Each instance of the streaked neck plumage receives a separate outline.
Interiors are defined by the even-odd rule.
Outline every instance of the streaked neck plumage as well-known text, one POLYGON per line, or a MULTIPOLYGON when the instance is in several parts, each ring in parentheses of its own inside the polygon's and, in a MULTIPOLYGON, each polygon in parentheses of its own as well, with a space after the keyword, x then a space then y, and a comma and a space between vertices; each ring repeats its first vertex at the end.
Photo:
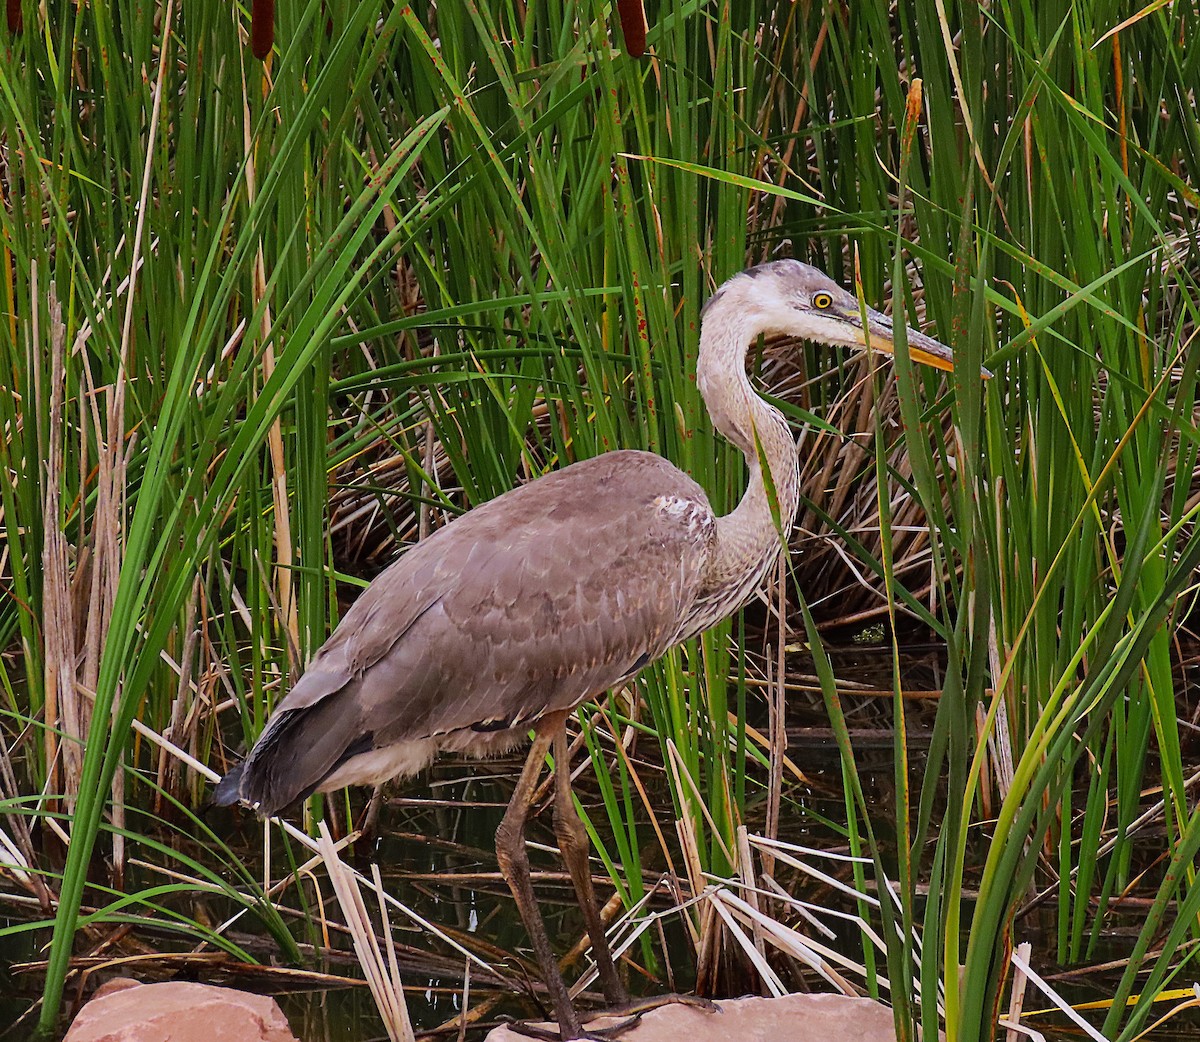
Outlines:
POLYGON ((794 439, 784 416, 755 393, 746 374, 746 352, 763 331, 753 309, 743 306, 735 294, 727 292, 712 300, 703 317, 696 379, 715 428, 744 453, 749 473, 748 487, 734 511, 717 519, 717 548, 707 588, 729 590, 720 600, 732 610, 745 601, 777 557, 794 522, 799 500, 799 469, 794 439), (760 458, 767 466, 778 502, 778 526, 772 510, 760 458))

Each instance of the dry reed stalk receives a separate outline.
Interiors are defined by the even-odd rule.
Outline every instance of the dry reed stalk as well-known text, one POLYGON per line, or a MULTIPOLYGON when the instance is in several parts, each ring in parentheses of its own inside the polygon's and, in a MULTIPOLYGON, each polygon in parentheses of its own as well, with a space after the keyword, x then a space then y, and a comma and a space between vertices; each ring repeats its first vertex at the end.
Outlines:
MULTIPOLYGON (((690 792, 710 830, 712 838, 716 840, 723 856, 730 865, 736 865, 736 858, 723 838, 705 800, 691 775, 688 771, 673 741, 668 739, 667 745, 671 770, 674 775, 678 791, 686 791, 690 792)), ((700 889, 693 892, 698 895, 700 889)), ((689 865, 689 875, 691 870, 689 865)))
MULTIPOLYGON (((746 955, 757 972, 764 991, 772 997, 780 997, 787 994, 787 989, 765 958, 765 954, 745 932, 739 923, 739 919, 733 915, 727 903, 729 895, 718 889, 708 891, 709 906, 713 908, 728 934, 738 945, 746 955)), ((762 918, 760 913, 747 915, 747 920, 757 926, 761 926, 762 918)))
MULTIPOLYGON (((1022 1029, 1020 1024, 1026 987, 1028 979, 1023 971, 1014 962, 1014 973, 1007 1020, 999 1023, 1006 1028, 1006 1042, 1019 1042, 1019 1038, 1028 1029, 1022 1029)), ((1016 953, 1022 961, 1028 962, 1033 947, 1030 942, 1023 942, 1016 948, 1016 953)))
MULTIPOLYGON (((1012 952, 1010 959, 1013 965, 1021 974, 1050 1000, 1052 1004, 1062 1012, 1089 1038, 1096 1042, 1111 1042, 1104 1035, 1089 1023, 1038 974, 1031 968, 1027 954, 1022 953, 1021 948, 1028 947, 1023 945, 1012 952)), ((1018 1028, 1022 1033, 1029 1033, 1030 1029, 1018 1028)), ((1005 1028, 1010 1028, 1014 1025, 1006 1023, 1005 1028)))
MULTIPOLYGON (((854 913, 804 902, 787 893, 772 878, 765 879, 766 889, 758 891, 759 895, 771 895, 781 907, 798 915, 826 941, 817 940, 780 921, 776 916, 763 912, 754 899, 754 890, 742 881, 709 876, 712 885, 705 893, 706 899, 724 904, 723 918, 734 918, 758 931, 768 944, 813 970, 844 994, 855 995, 862 992, 845 977, 847 973, 866 982, 868 974, 866 965, 831 946, 838 936, 820 917, 851 924, 886 958, 887 944, 871 923, 854 913), (744 891, 740 897, 731 890, 744 891)), ((814 867, 807 858, 817 858, 839 862, 857 862, 867 867, 873 863, 867 859, 815 850, 757 835, 746 836, 749 846, 761 854, 768 849, 779 860, 808 874, 855 901, 878 908, 879 900, 814 867)), ((890 990, 891 984, 883 976, 875 976, 878 983, 890 990)), ((895 899, 895 894, 886 878, 881 886, 895 899)), ((920 995, 919 980, 911 982, 912 994, 920 995)), ((744 946, 745 935, 729 931, 744 946)), ((746 951, 752 962, 758 962, 746 951)))
MULTIPOLYGON (((5 808, 4 815, 12 835, 10 846, 15 847, 17 856, 12 860, 19 865, 27 867, 37 864, 37 858, 27 817, 15 811, 20 790, 15 775, 7 742, 0 730, 0 806, 5 808)), ((53 895, 38 873, 30 873, 28 877, 29 886, 44 913, 48 913, 52 906, 53 895)))
MULTIPOLYGON (((191 756, 195 758, 199 717, 191 711, 193 706, 191 695, 193 691, 192 672, 200 637, 197 621, 200 595, 200 579, 198 574, 185 613, 184 647, 180 660, 176 668, 179 678, 177 692, 171 706, 171 718, 163 737, 181 748, 185 738, 192 751, 191 756)), ((167 748, 160 748, 157 772, 157 777, 160 793, 155 795, 155 813, 162 813, 162 793, 178 793, 181 761, 168 753, 167 748)))
POLYGON ((371 924, 358 882, 339 857, 326 823, 319 821, 318 850, 323 856, 330 881, 352 937, 355 951, 391 1042, 416 1042, 404 997, 395 956, 378 867, 372 864, 374 886, 380 902, 384 940, 387 947, 386 960, 371 924))
MULTIPOLYGON (((996 789, 1000 802, 1006 798, 1012 786, 1015 773, 1015 765, 1011 743, 1011 729, 1008 719, 1008 699, 1004 698, 999 704, 996 723, 988 737, 988 748, 996 774, 996 789)), ((993 612, 989 620, 988 651, 992 678, 1005 677, 996 625, 996 616, 993 612)), ((984 798, 984 816, 992 816, 991 786, 981 786, 981 793, 984 798)), ((1011 688, 1013 681, 1011 675, 1008 682, 1011 688)))
MULTIPOLYGON (((749 902, 757 915, 762 913, 758 903, 759 889, 755 884, 753 855, 747 839, 747 828, 743 825, 737 829, 737 842, 739 858, 738 871, 749 902)), ((765 959, 765 945, 761 924, 756 920, 751 924, 755 949, 758 955, 765 959)), ((767 872, 765 862, 762 871, 767 872)))
MULTIPOLYGON (((766 963, 765 956, 756 958, 750 954, 745 933, 734 925, 739 922, 757 927, 774 948, 811 969, 843 995, 858 996, 861 992, 835 968, 834 962, 865 978, 866 968, 833 949, 812 940, 754 908, 746 901, 727 890, 716 888, 709 891, 707 896, 730 928, 730 932, 760 971, 765 964, 768 972, 763 975, 764 982, 774 995, 786 994, 787 990, 778 976, 766 963)), ((881 978, 880 983, 887 983, 881 978)))
MULTIPOLYGON (((40 897, 47 894, 43 885, 39 890, 37 883, 37 873, 33 871, 33 862, 20 848, 17 842, 0 829, 0 877, 8 877, 30 893, 40 897)), ((42 907, 48 907, 48 900, 42 907)))
MULTIPOLYGON (((78 790, 87 717, 75 695, 76 654, 75 629, 68 543, 63 528, 61 496, 65 455, 63 432, 64 397, 66 380, 65 351, 66 330, 53 282, 48 289, 50 353, 49 438, 42 461, 44 535, 42 553, 43 575, 43 615, 42 624, 45 704, 45 739, 50 805, 54 806, 53 794, 62 794, 67 811, 71 813, 78 790), (64 740, 59 747, 59 727, 64 740)), ((36 264, 31 273, 33 287, 37 285, 36 264)), ((37 325, 34 330, 36 351, 37 325)))
POLYGON ((712 903, 705 900, 699 907, 699 938, 696 948, 696 982, 695 987, 697 994, 711 994, 716 986, 721 952, 722 930, 718 928, 719 917, 712 903))

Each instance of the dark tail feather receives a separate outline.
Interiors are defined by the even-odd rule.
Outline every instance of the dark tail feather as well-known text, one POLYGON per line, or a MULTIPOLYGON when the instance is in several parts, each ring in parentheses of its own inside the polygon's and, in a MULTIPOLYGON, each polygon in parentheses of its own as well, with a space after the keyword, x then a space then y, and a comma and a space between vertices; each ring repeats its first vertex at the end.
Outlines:
POLYGON ((212 798, 213 805, 222 806, 229 806, 242 799, 241 789, 242 777, 245 765, 244 761, 230 770, 217 785, 212 798))
POLYGON ((316 705, 278 712, 272 717, 243 763, 229 772, 216 788, 213 801, 220 806, 241 801, 255 809, 260 816, 269 817, 316 791, 339 765, 359 753, 372 749, 372 734, 356 733, 357 714, 346 715, 336 700, 323 700, 316 705))

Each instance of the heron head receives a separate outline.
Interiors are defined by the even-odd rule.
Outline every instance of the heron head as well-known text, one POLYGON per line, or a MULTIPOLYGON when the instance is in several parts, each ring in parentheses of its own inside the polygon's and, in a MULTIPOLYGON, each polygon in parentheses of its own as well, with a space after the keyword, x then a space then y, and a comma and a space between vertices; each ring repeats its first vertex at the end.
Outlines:
MULTIPOLYGON (((895 332, 892 319, 869 307, 861 308, 858 299, 820 270, 796 260, 787 259, 765 263, 749 269, 729 281, 710 298, 706 309, 728 293, 733 298, 727 302, 751 313, 755 323, 763 332, 798 337, 832 345, 865 346, 889 354, 895 354, 895 332)), ((915 361, 947 371, 954 369, 954 358, 950 349, 938 341, 911 327, 906 327, 909 356, 915 361)))

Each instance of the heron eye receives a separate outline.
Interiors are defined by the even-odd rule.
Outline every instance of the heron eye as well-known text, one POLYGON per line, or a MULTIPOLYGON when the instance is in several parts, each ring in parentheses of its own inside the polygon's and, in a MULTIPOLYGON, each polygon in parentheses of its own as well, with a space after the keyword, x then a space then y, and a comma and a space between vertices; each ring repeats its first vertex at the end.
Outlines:
POLYGON ((814 308, 821 310, 828 309, 832 304, 832 298, 829 293, 819 292, 813 296, 811 303, 814 308))

